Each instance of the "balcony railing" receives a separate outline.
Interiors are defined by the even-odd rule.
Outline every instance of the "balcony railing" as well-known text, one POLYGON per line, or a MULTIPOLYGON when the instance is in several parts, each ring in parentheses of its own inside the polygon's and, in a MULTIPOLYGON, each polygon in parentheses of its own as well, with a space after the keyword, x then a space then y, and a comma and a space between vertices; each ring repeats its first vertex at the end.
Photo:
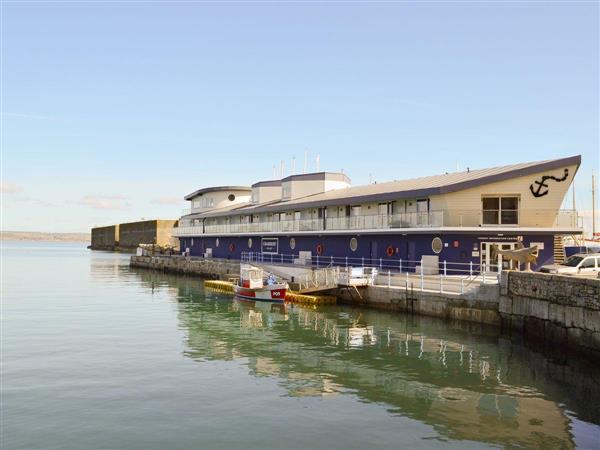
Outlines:
MULTIPOLYGON (((445 210, 437 211, 404 213, 391 215, 366 215, 349 217, 270 221, 245 223, 207 224, 187 225, 181 223, 179 228, 174 229, 174 236, 182 236, 208 234, 233 234, 278 232, 282 233, 306 231, 346 230, 399 229, 411 228, 466 227, 508 226, 513 227, 559 227, 576 228, 580 226, 580 219, 575 211, 569 210, 519 210, 516 224, 514 215, 508 216, 511 223, 491 223, 489 214, 484 215, 483 211, 463 210, 445 210)), ((498 222, 502 222, 502 214, 497 214, 498 222)))
POLYGON ((186 208, 182 209, 182 216, 184 216, 192 214, 205 212, 211 209, 214 209, 211 207, 194 207, 190 208, 186 208))

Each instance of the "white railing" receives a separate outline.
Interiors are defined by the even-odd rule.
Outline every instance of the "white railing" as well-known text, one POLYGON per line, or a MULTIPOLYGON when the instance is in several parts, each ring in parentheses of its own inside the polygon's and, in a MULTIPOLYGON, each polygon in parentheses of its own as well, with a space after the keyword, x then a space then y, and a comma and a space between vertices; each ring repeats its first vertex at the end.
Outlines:
POLYGON ((425 227, 443 227, 443 211, 421 213, 407 213, 391 215, 369 215, 337 218, 270 221, 243 223, 208 224, 189 226, 182 226, 174 229, 173 234, 177 236, 208 234, 236 234, 258 232, 289 232, 335 230, 358 230, 392 228, 425 227))
POLYGON ((466 263, 449 261, 439 261, 436 267, 429 266, 422 260, 417 261, 409 260, 381 258, 357 258, 313 255, 309 259, 301 258, 299 254, 269 254, 249 252, 242 252, 241 259, 245 262, 297 266, 300 262, 303 267, 310 267, 314 269, 312 274, 305 275, 296 280, 302 289, 312 288, 339 281, 340 271, 349 268, 356 267, 372 269, 376 274, 373 285, 410 289, 417 291, 436 291, 448 293, 462 293, 484 284, 498 284, 500 275, 498 265, 493 264, 485 265, 470 262, 466 263), (330 279, 314 280, 314 277, 330 277, 330 279), (322 269, 331 269, 335 271, 335 279, 332 271, 328 272, 322 269))
POLYGON ((260 221, 249 223, 235 223, 213 224, 206 221, 204 225, 182 226, 173 230, 173 236, 192 236, 206 234, 236 234, 251 233, 315 231, 334 230, 353 230, 419 228, 442 227, 510 226, 519 227, 569 227, 576 228, 581 226, 581 220, 576 211, 570 210, 519 210, 517 216, 510 214, 503 217, 501 212, 497 213, 498 221, 490 220, 491 215, 484 216, 483 211, 465 210, 444 210, 442 211, 415 212, 387 215, 363 215, 347 217, 270 221, 260 221))
POLYGON ((317 289, 325 287, 338 287, 340 272, 340 267, 327 267, 311 271, 301 276, 296 280, 298 283, 300 291, 311 289, 317 289))
MULTIPOLYGON (((380 272, 389 270, 393 272, 417 272, 424 267, 422 260, 395 259, 384 257, 357 257, 318 255, 303 256, 299 254, 277 254, 243 251, 241 255, 241 262, 254 262, 271 264, 290 265, 320 268, 327 267, 368 267, 377 268, 380 272)), ((434 268, 436 272, 446 275, 458 274, 479 275, 485 272, 498 272, 498 266, 494 264, 482 264, 471 262, 458 262, 442 260, 434 268)))

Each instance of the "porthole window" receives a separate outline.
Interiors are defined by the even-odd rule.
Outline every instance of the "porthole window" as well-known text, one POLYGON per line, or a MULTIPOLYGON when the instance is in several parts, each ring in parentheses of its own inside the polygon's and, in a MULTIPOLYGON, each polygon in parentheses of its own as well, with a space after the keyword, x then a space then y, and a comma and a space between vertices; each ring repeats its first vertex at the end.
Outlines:
POLYGON ((220 244, 219 238, 216 238, 215 241, 215 246, 218 247, 219 247, 219 242, 220 244))
POLYGON ((349 243, 351 251, 355 252, 357 250, 358 246, 358 242, 356 238, 354 237, 352 237, 349 243))
POLYGON ((248 238, 248 248, 252 248, 252 247, 253 241, 252 243, 252 238, 248 238))
POLYGON ((229 202, 230 201, 234 201, 236 197, 235 196, 234 194, 230 194, 228 197, 229 202))
POLYGON ((291 250, 294 250, 296 246, 296 243, 295 238, 291 237, 289 241, 289 245, 291 250))
POLYGON ((435 237, 432 241, 432 249, 434 253, 439 254, 442 250, 443 246, 443 242, 442 241, 439 237, 435 237))

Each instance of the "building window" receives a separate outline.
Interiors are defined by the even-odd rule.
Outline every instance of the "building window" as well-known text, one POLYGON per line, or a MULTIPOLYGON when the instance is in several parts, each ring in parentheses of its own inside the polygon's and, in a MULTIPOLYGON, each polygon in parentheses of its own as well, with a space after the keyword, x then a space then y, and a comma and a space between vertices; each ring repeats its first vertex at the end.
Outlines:
POLYGON ((360 216, 360 205, 355 205, 357 206, 348 206, 346 212, 346 216, 348 216, 355 217, 360 216))
POLYGON ((294 250, 296 246, 296 243, 295 238, 291 237, 289 241, 289 245, 291 250, 294 250))
POLYGON ((229 202, 230 201, 234 201, 236 197, 235 196, 234 194, 230 194, 228 197, 229 202))
POLYGON ((353 236, 350 240, 349 244, 351 251, 355 252, 357 250, 358 246, 358 242, 356 238, 354 237, 353 236))
POLYGON ((433 252, 437 254, 441 253, 441 252, 443 248, 443 243, 441 239, 442 238, 436 237, 432 240, 432 248, 433 252))
POLYGON ((519 197, 484 197, 482 200, 482 206, 483 212, 482 223, 485 225, 497 225, 501 224, 508 225, 518 225, 518 217, 519 197))
POLYGON ((379 215, 392 215, 393 213, 393 205, 392 201, 387 203, 379 203, 378 206, 378 211, 379 215))

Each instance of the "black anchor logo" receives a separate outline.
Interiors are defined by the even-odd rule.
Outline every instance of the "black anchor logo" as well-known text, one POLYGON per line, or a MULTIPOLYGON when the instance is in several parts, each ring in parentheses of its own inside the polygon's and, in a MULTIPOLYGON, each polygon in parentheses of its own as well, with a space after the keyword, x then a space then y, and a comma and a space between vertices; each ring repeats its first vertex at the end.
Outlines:
POLYGON ((553 180, 557 182, 562 182, 566 180, 569 174, 568 168, 564 168, 564 175, 561 179, 553 176, 548 176, 546 175, 542 176, 541 181, 534 181, 534 183, 530 185, 530 190, 534 197, 542 197, 548 194, 549 190, 548 189, 549 186, 546 183, 547 180, 553 180), (534 189, 534 184, 537 185, 534 189), (542 191, 543 188, 547 188, 546 189, 542 191))

